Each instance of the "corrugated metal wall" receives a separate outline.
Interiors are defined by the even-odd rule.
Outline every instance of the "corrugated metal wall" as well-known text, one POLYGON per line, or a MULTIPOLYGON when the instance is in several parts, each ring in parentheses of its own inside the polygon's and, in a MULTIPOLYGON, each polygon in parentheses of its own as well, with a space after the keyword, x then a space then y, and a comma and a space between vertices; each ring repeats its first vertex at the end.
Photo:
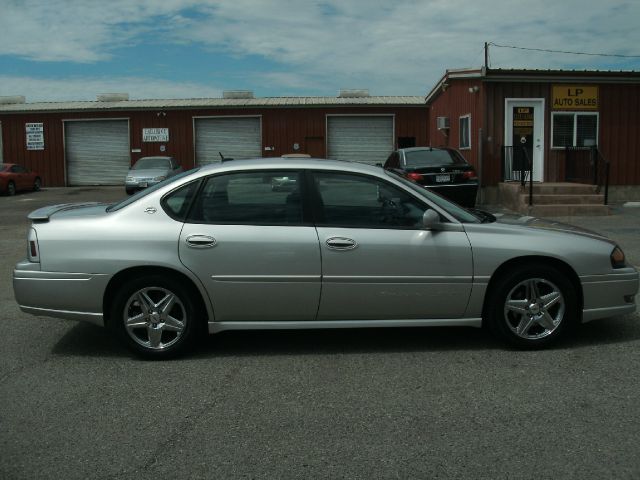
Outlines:
POLYGON ((262 116, 262 137, 261 154, 265 157, 297 152, 306 153, 321 157, 326 156, 326 116, 332 114, 387 114, 395 116, 395 145, 398 137, 415 137, 417 146, 428 145, 428 110, 426 106, 394 106, 287 108, 247 108, 164 110, 135 111, 30 113, 26 114, 0 114, 3 129, 5 161, 19 163, 39 172, 43 178, 43 186, 65 186, 65 159, 63 135, 63 120, 119 118, 129 119, 131 163, 144 156, 157 155, 167 155, 176 157, 187 170, 195 165, 193 117, 220 116, 262 116), (25 123, 41 121, 44 125, 45 149, 41 151, 27 151, 25 147, 25 123), (169 128, 169 141, 165 143, 142 141, 142 128, 169 128), (293 149, 295 144, 299 146, 298 150, 293 149))

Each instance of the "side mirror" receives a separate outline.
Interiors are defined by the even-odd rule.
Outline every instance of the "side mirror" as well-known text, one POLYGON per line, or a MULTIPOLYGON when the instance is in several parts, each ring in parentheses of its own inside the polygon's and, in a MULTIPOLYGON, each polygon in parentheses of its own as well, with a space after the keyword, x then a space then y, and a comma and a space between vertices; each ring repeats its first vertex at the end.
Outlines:
POLYGON ((422 219, 422 225, 424 229, 429 230, 435 230, 440 223, 440 217, 438 213, 432 209, 427 209, 424 213, 422 219))

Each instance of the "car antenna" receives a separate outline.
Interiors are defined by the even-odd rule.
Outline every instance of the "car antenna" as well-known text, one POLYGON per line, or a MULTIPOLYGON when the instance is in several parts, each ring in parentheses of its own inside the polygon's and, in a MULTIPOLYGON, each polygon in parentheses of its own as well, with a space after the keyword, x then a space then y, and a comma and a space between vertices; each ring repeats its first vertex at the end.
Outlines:
POLYGON ((224 156, 221 152, 219 152, 220 158, 221 156, 221 161, 224 162, 233 160, 233 158, 225 157, 224 156))

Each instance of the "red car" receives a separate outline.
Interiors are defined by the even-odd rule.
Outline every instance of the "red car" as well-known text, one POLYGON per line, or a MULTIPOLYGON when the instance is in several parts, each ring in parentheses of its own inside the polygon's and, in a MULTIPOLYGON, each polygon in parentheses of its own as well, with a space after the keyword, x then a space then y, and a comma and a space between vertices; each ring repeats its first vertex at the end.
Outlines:
POLYGON ((25 190, 31 190, 36 191, 40 190, 41 184, 41 179, 38 173, 29 171, 21 165, 8 163, 0 163, 0 193, 4 193, 8 195, 14 195, 16 191, 25 190))

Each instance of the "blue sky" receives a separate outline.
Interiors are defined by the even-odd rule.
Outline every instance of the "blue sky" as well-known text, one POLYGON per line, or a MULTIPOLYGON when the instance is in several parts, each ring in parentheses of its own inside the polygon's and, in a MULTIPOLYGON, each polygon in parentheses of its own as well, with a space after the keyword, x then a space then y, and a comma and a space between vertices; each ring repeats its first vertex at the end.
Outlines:
MULTIPOLYGON (((447 69, 482 66, 484 42, 547 49, 640 56, 640 0, 586 2, 574 0, 501 1, 489 0, 386 1, 376 0, 267 1, 247 0, 98 0, 0 0, 0 95, 25 95, 28 101, 93 100, 98 93, 128 92, 132 98, 192 98, 221 96, 223 90, 253 90, 256 96, 335 96, 340 88, 368 88, 372 95, 425 95, 447 69)), ((490 54, 492 68, 540 68, 640 70, 640 59, 553 54, 491 47, 490 54)))

